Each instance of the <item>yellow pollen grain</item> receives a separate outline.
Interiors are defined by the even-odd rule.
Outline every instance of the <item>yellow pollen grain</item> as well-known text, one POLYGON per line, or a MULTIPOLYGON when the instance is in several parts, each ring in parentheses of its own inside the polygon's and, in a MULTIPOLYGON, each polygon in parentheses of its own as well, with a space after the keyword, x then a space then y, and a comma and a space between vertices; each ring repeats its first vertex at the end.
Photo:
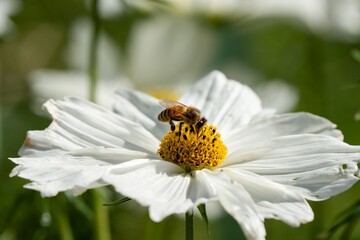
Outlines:
POLYGON ((218 166, 225 158, 227 154, 227 148, 222 142, 220 133, 218 133, 216 127, 205 125, 203 129, 197 134, 187 126, 182 126, 181 133, 179 130, 179 124, 177 124, 175 130, 166 134, 163 139, 157 152, 163 159, 177 164, 187 170, 197 170, 205 168, 209 168, 210 169, 218 166))

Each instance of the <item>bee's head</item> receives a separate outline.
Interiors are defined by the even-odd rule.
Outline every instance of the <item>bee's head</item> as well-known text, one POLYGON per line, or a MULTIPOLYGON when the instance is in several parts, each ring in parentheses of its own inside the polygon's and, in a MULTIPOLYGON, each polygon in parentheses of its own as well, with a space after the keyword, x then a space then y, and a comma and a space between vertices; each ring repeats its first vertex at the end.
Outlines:
POLYGON ((207 121, 208 120, 204 117, 203 117, 195 124, 195 128, 197 132, 200 132, 202 128, 206 125, 207 121))

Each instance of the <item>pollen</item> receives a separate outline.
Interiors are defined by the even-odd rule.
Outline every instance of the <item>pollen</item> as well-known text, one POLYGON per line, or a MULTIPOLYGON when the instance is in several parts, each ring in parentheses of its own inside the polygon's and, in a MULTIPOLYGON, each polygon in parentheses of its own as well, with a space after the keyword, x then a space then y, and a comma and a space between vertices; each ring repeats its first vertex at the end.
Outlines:
POLYGON ((211 169, 217 167, 225 158, 227 154, 227 148, 222 142, 220 133, 218 133, 216 127, 205 125, 199 133, 195 133, 194 129, 187 126, 183 126, 179 130, 180 124, 177 124, 175 130, 167 133, 164 137, 157 152, 163 159, 177 164, 184 168, 188 172, 205 168, 211 169))

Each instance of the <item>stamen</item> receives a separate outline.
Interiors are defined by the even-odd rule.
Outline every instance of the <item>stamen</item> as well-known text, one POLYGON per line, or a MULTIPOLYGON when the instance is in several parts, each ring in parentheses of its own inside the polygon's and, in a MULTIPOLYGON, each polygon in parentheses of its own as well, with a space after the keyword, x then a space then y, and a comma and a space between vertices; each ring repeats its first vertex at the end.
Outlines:
POLYGON ((218 166, 225 158, 227 154, 227 149, 220 137, 222 136, 217 131, 216 127, 205 125, 202 130, 198 133, 191 127, 186 126, 181 129, 179 124, 177 124, 174 131, 169 131, 164 137, 160 145, 160 147, 157 153, 165 160, 175 163, 183 167, 188 173, 190 170, 198 170, 204 168, 210 169, 218 166))

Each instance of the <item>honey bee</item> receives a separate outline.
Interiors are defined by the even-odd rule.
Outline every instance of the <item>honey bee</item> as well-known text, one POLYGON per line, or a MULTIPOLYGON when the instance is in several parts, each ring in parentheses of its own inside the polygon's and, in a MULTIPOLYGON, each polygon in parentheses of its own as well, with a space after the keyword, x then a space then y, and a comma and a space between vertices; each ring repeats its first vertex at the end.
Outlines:
POLYGON ((201 112, 197 108, 185 105, 181 103, 168 99, 164 98, 159 101, 160 105, 167 108, 161 112, 158 116, 158 120, 162 122, 169 122, 173 132, 175 129, 175 125, 172 121, 180 121, 179 130, 181 133, 182 124, 189 125, 190 129, 198 134, 207 122, 206 118, 202 116, 201 112))

